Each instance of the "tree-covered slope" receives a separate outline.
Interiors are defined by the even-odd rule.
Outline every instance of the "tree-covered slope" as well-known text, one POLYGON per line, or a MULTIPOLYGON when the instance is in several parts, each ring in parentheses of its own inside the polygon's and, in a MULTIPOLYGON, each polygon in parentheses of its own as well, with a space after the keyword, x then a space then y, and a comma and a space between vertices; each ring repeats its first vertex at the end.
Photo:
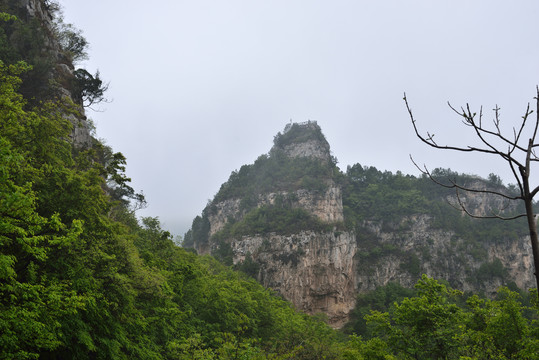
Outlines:
POLYGON ((324 323, 295 312, 290 305, 245 276, 234 272, 209 257, 199 257, 175 245, 169 233, 161 230, 156 219, 148 218, 140 225, 125 204, 107 194, 106 179, 118 175, 116 167, 105 167, 98 162, 99 144, 74 156, 68 139, 71 123, 60 116, 62 112, 57 103, 48 103, 25 110, 26 102, 16 91, 20 81, 17 76, 26 67, 0 65, 0 116, 2 123, 0 132, 0 357, 10 359, 40 358, 47 359, 169 359, 198 358, 202 359, 265 358, 270 355, 303 358, 334 354, 335 334, 324 323))
MULTIPOLYGON (((464 269, 464 280, 475 291, 487 291, 485 285, 495 279, 502 284, 508 285, 522 279, 515 279, 516 269, 509 269, 507 260, 503 266, 499 258, 517 257, 520 253, 500 254, 492 250, 505 247, 514 249, 515 244, 526 244, 527 227, 524 219, 508 221, 472 218, 460 211, 455 190, 442 187, 435 183, 428 176, 416 177, 400 173, 382 172, 373 167, 368 167, 357 164, 348 168, 345 175, 343 197, 346 225, 358 234, 359 257, 365 271, 376 268, 389 258, 404 259, 400 269, 416 277, 425 272, 425 265, 439 269, 448 267, 445 263, 451 259, 453 265, 464 269), (415 248, 403 247, 403 241, 419 236, 413 232, 420 230, 428 239, 415 248), (450 246, 442 247, 440 237, 445 233, 450 239, 450 246), (390 240, 382 241, 387 235, 391 233, 390 240), (514 271, 510 277, 509 270, 514 271), (423 226, 416 225, 425 222, 423 226)), ((487 196, 467 196, 460 194, 460 200, 467 203, 468 208, 480 215, 503 214, 508 217, 522 211, 518 203, 504 203, 487 196)), ((491 175, 488 180, 437 168, 432 175, 440 182, 456 181, 482 188, 488 188, 510 193, 515 190, 511 186, 505 187, 497 176, 491 175)), ((448 268, 438 273, 438 277, 451 281, 453 286, 458 286, 452 273, 456 268, 448 268)), ((524 264, 523 260, 512 259, 517 263, 524 264)))

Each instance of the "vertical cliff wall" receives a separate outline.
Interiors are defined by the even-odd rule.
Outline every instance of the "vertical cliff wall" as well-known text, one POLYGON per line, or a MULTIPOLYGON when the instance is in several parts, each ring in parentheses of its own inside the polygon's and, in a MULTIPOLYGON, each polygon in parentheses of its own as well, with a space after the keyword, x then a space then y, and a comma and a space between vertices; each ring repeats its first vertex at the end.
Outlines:
POLYGON ((234 253, 234 263, 241 263, 248 255, 260 267, 255 277, 265 286, 275 290, 294 304, 296 308, 310 314, 325 313, 328 317, 329 323, 335 327, 340 327, 346 323, 349 313, 355 304, 356 288, 355 270, 356 266, 354 258, 356 250, 355 236, 348 232, 323 232, 303 231, 296 234, 284 235, 270 234, 247 236, 240 239, 233 239, 230 244, 234 253))
MULTIPOLYGON (((248 263, 250 274, 265 286, 275 290, 299 309, 310 314, 325 313, 331 326, 340 327, 347 322, 358 294, 394 282, 411 288, 423 274, 448 281, 450 285, 464 291, 481 292, 493 297, 501 285, 512 283, 523 289, 533 286, 533 266, 528 238, 517 227, 489 229, 489 225, 478 220, 460 221, 468 218, 447 204, 457 201, 454 193, 435 193, 438 188, 418 184, 419 180, 400 178, 391 183, 392 176, 366 168, 355 177, 342 174, 336 167, 327 142, 315 121, 298 124, 290 124, 275 137, 273 146, 268 155, 263 155, 252 165, 247 165, 234 172, 194 224, 192 231, 185 239, 201 253, 212 254, 240 268, 248 263), (384 181, 390 183, 391 196, 386 198, 381 186, 384 181), (348 213, 354 219, 346 219, 343 197, 346 190, 348 213), (403 194, 396 191, 396 186, 403 186, 403 194), (433 214, 427 209, 437 209, 433 214), (356 189, 354 182, 360 183, 356 189), (454 220, 443 219, 449 216, 454 220)), ((513 211, 517 208, 488 197, 469 194, 460 198, 478 215, 506 209, 513 211)), ((500 186, 475 177, 466 177, 477 188, 500 186)))

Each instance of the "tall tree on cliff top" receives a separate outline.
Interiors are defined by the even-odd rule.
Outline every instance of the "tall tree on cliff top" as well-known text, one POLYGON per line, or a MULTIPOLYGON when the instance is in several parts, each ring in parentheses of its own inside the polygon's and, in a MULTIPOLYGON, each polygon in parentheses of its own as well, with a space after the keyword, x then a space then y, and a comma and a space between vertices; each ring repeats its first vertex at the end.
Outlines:
POLYGON ((537 222, 533 207, 533 199, 539 191, 539 186, 534 187, 530 183, 531 166, 539 162, 539 158, 536 153, 536 149, 539 145, 536 139, 539 127, 539 88, 537 88, 536 105, 537 109, 536 116, 532 118, 533 111, 529 103, 523 116, 518 125, 512 129, 512 133, 504 134, 501 129, 500 108, 495 105, 493 122, 490 126, 484 123, 482 107, 478 113, 471 110, 469 104, 459 110, 449 106, 461 119, 464 125, 474 132, 480 142, 480 146, 463 146, 441 145, 436 142, 433 134, 427 132, 424 136, 419 131, 405 94, 404 100, 417 137, 423 142, 436 149, 451 150, 461 152, 486 154, 498 156, 507 163, 517 183, 518 191, 516 195, 496 190, 474 188, 450 179, 448 183, 442 183, 433 177, 427 168, 418 168, 423 173, 427 175, 434 181, 442 186, 455 189, 459 205, 464 212, 470 216, 480 218, 489 218, 505 220, 511 220, 526 216, 529 229, 533 255, 537 286, 539 290, 539 243, 537 229, 537 222), (459 196, 460 191, 476 193, 490 194, 511 201, 523 201, 526 212, 510 216, 503 216, 502 211, 484 216, 479 216, 470 212, 459 196))

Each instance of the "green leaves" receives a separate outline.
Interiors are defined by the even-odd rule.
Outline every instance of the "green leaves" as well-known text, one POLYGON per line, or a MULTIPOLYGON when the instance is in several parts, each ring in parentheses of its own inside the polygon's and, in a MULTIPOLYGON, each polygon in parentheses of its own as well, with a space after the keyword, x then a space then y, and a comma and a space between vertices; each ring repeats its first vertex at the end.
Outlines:
POLYGON ((106 100, 104 96, 105 93, 108 89, 108 85, 104 84, 98 71, 93 75, 84 69, 78 69, 74 71, 75 79, 73 86, 75 91, 75 96, 76 100, 80 101, 84 106, 88 107, 106 100))
POLYGON ((300 232, 301 230, 322 231, 327 231, 333 228, 334 224, 329 224, 323 222, 307 211, 301 208, 293 208, 285 206, 268 205, 256 208, 248 212, 240 221, 233 223, 229 222, 225 228, 212 237, 216 239, 225 239, 233 237, 238 237, 248 234, 264 234, 272 232, 279 234, 291 234, 300 232))
POLYGON ((17 17, 13 15, 2 12, 0 12, 0 21, 13 21, 17 20, 17 17))
POLYGON ((274 151, 270 156, 264 155, 260 156, 253 164, 242 166, 239 171, 234 171, 230 176, 227 182, 223 184, 214 199, 214 203, 230 199, 248 199, 256 197, 260 194, 282 191, 292 192, 301 189, 305 189, 314 192, 321 192, 327 189, 328 180, 333 179, 337 170, 334 164, 324 162, 319 159, 304 157, 289 157, 281 151, 274 151))
MULTIPOLYGON (((474 295, 467 299, 465 307, 457 305, 463 294, 425 276, 415 286, 418 292, 417 296, 406 298, 392 306, 388 312, 374 311, 365 318, 375 330, 375 335, 386 344, 393 354, 404 358, 439 359, 482 358, 513 359, 536 359, 539 339, 530 335, 536 330, 536 324, 523 316, 528 309, 519 302, 519 295, 504 288, 499 289, 499 300, 486 300, 474 295)), ((531 313, 537 320, 537 309, 531 313)))
POLYGON ((24 102, 15 90, 20 82, 15 75, 27 69, 24 64, 6 66, 0 63, 0 114, 2 121, 0 128, 0 279, 0 348, 4 356, 19 358, 37 358, 40 352, 53 350, 62 345, 61 321, 64 317, 74 315, 84 307, 85 297, 70 289, 69 282, 58 278, 58 274, 47 273, 48 265, 56 259, 50 257, 52 253, 77 241, 82 231, 82 223, 76 220, 70 225, 63 223, 59 212, 48 216, 39 213, 38 198, 35 184, 43 181, 41 167, 57 166, 66 162, 56 160, 66 156, 61 138, 66 135, 54 111, 51 116, 42 110, 24 110, 24 102))

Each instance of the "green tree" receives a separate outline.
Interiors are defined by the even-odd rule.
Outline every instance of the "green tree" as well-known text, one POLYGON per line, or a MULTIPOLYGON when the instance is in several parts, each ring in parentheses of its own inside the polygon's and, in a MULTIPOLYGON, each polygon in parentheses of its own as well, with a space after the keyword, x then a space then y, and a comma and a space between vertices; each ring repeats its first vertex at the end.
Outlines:
POLYGON ((385 286, 380 286, 374 290, 357 296, 355 307, 351 314, 351 319, 346 325, 344 329, 347 333, 368 337, 372 336, 365 320, 365 316, 369 314, 373 310, 381 312, 385 312, 389 311, 393 304, 400 301, 405 298, 414 296, 416 292, 415 290, 402 287, 399 283, 389 283, 385 286))
POLYGON ((74 82, 72 86, 74 90, 74 98, 80 102, 86 107, 90 107, 106 100, 104 93, 108 90, 108 84, 104 84, 98 71, 93 75, 86 70, 81 68, 74 71, 74 82))
POLYGON ((376 330, 396 352, 404 354, 410 358, 426 359, 455 358, 457 353, 462 335, 462 328, 458 326, 462 322, 463 312, 458 306, 450 302, 450 298, 459 294, 434 280, 423 275, 422 279, 415 286, 418 292, 418 297, 406 298, 400 303, 396 304, 391 314, 376 312, 368 316, 368 322, 376 326, 376 330))
MULTIPOLYGON (((69 282, 44 274, 50 257, 58 250, 68 247, 79 239, 82 231, 82 224, 78 219, 66 224, 57 212, 44 216, 38 214, 38 199, 33 180, 41 177, 43 168, 36 168, 33 158, 39 156, 43 167, 51 166, 62 158, 57 154, 47 153, 37 137, 42 130, 47 135, 46 129, 56 119, 38 111, 26 111, 23 99, 16 91, 21 82, 19 75, 29 68, 24 64, 6 66, 0 62, 0 117, 2 121, 0 128, 0 311, 0 348, 5 356, 19 358, 35 358, 40 351, 56 349, 62 342, 60 330, 62 319, 77 312, 83 308, 86 297, 72 289, 69 282)), ((61 151, 62 145, 44 137, 43 141, 51 145, 49 151, 61 151)))
MULTIPOLYGON (((476 295, 469 297, 464 305, 462 301, 462 293, 451 289, 435 280, 425 276, 416 284, 417 296, 406 298, 396 303, 388 312, 373 311, 365 318, 377 336, 369 340, 379 344, 381 348, 400 358, 407 359, 474 359, 478 358, 513 359, 538 359, 539 341, 537 331, 537 311, 532 311, 532 319, 523 316, 528 310, 520 301, 520 295, 505 288, 500 289, 496 300, 481 299, 476 295)), ((360 339, 355 339, 355 348, 367 345, 360 339)))

